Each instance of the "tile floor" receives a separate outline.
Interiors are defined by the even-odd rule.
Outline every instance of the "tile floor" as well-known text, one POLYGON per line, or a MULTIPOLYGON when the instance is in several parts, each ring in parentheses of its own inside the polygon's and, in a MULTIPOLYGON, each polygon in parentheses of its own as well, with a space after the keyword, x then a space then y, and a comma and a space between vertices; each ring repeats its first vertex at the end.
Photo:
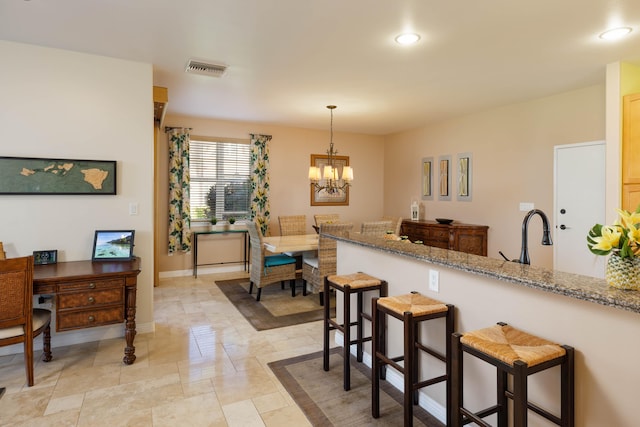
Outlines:
POLYGON ((122 365, 124 339, 113 339, 64 347, 53 347, 54 360, 48 363, 40 362, 38 353, 35 368, 35 386, 25 386, 24 362, 21 354, 0 357, 0 383, 8 389, 0 401, 0 426, 248 426, 309 426, 308 421, 267 366, 268 362, 322 350, 322 321, 259 332, 255 331, 213 284, 214 280, 241 277, 245 272, 187 278, 164 279, 154 290, 156 333, 140 334, 135 338, 137 361, 132 365, 122 365))

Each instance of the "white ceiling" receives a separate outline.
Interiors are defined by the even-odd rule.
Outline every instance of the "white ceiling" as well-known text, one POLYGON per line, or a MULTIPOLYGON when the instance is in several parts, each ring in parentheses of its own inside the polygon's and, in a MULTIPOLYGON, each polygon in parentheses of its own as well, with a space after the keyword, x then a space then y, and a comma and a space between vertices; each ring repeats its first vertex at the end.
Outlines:
POLYGON ((327 129, 329 120, 328 104, 335 104, 334 129, 372 134, 386 134, 422 126, 429 122, 604 82, 606 64, 619 61, 640 65, 640 0, 624 0, 282 0, 0 0, 0 39, 153 63, 154 84, 169 88, 168 114, 173 114, 268 123, 307 128, 327 129), (184 69, 190 57, 229 65, 222 79, 184 73, 184 69), (620 43, 605 42, 596 36, 606 29, 618 25, 633 26, 634 32, 620 43), (393 37, 406 30, 418 32, 423 37, 415 46, 403 47, 396 44, 393 37))

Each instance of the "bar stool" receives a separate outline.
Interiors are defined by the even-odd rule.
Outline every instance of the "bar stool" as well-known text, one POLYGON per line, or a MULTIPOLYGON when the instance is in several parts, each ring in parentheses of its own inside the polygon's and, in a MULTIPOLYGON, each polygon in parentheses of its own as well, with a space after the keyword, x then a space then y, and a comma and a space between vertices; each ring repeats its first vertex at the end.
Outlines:
POLYGON ((371 321, 371 316, 363 311, 363 294, 368 291, 378 291, 379 296, 387 296, 387 282, 364 273, 359 272, 354 274, 344 275, 331 275, 325 277, 324 286, 324 340, 323 367, 325 371, 329 371, 329 335, 331 330, 338 330, 342 332, 344 337, 344 391, 350 390, 350 348, 353 343, 357 345, 357 362, 363 362, 363 343, 372 340, 371 336, 363 338, 363 319, 371 321), (331 318, 329 299, 331 289, 342 292, 343 296, 344 315, 342 323, 331 318), (351 294, 357 294, 357 310, 355 323, 351 321, 351 294), (356 326, 356 340, 351 339, 351 326, 356 326))
POLYGON ((390 365, 404 375, 404 426, 413 426, 413 405, 418 404, 419 394, 419 389, 441 382, 446 381, 447 401, 447 425, 450 425, 450 418, 451 414, 449 397, 450 393, 451 366, 449 362, 451 353, 451 342, 450 337, 454 329, 454 306, 427 297, 417 292, 413 292, 409 294, 372 299, 373 327, 373 337, 372 398, 372 414, 373 418, 379 418, 380 409, 379 384, 385 366, 390 365), (445 351, 444 355, 420 342, 419 326, 421 322, 445 317, 445 351), (385 315, 391 316, 402 321, 404 330, 404 354, 397 357, 388 357, 384 348, 385 315), (445 374, 421 381, 419 381, 419 356, 418 349, 446 363, 445 374), (404 361, 403 367, 397 362, 404 361))
POLYGON ((513 399, 513 421, 515 427, 525 427, 527 423, 527 413, 529 409, 558 425, 565 427, 574 427, 574 350, 571 346, 559 345, 521 331, 503 322, 494 326, 462 334, 454 333, 451 338, 453 350, 452 361, 452 426, 459 427, 469 422, 474 422, 483 426, 490 426, 481 419, 496 412, 499 426, 506 426, 508 421, 508 411, 507 398, 513 399), (497 405, 474 413, 463 407, 463 351, 489 363, 497 368, 497 405), (528 376, 558 365, 561 365, 561 414, 559 418, 538 406, 529 402, 527 394, 527 384, 528 376), (513 375, 513 391, 508 390, 507 374, 513 375))

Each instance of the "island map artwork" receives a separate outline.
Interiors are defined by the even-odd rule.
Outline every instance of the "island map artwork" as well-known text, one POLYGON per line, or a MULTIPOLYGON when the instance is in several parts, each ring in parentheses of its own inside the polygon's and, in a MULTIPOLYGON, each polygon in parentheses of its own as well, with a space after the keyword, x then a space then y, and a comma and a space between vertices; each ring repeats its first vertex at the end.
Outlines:
POLYGON ((116 188, 116 161, 110 161, 32 158, 0 157, 0 194, 115 194, 116 188))

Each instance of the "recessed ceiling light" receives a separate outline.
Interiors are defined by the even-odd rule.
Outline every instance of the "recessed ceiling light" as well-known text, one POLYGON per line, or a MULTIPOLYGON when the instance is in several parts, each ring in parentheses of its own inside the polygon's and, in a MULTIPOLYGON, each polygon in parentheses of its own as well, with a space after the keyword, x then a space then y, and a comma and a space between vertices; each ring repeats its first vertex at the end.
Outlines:
POLYGON ((420 36, 418 34, 412 33, 403 33, 405 34, 398 35, 395 39, 396 42, 402 45, 408 45, 413 44, 420 40, 420 36))
POLYGON ((628 27, 620 27, 618 28, 614 28, 606 31, 600 34, 599 38, 606 40, 616 40, 622 38, 632 32, 632 28, 628 27))

